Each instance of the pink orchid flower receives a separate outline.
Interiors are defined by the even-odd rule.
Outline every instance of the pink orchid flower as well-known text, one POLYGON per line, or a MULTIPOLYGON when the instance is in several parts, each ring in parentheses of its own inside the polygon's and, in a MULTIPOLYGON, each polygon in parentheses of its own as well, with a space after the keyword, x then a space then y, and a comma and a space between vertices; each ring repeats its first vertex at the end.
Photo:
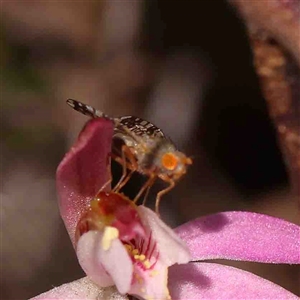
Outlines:
POLYGON ((300 227, 283 220, 260 214, 245 212, 226 212, 200 218, 182 225, 175 230, 176 234, 150 210, 143 206, 136 206, 123 195, 106 192, 98 193, 99 189, 108 179, 107 168, 113 130, 111 122, 103 119, 95 119, 88 122, 75 145, 64 158, 57 170, 57 184, 61 214, 77 254, 80 264, 87 275, 85 278, 60 286, 38 296, 32 299, 127 299, 126 294, 135 295, 143 299, 218 299, 299 299, 295 295, 275 284, 248 272, 227 266, 200 261, 211 259, 226 259, 273 263, 300 264, 300 227))
POLYGON ((167 287, 168 277, 168 267, 176 263, 189 263, 190 257, 188 249, 175 233, 160 220, 154 212, 143 206, 138 207, 130 200, 121 194, 100 192, 92 202, 88 210, 79 221, 76 233, 77 255, 80 265, 92 281, 103 287, 115 285, 121 294, 127 293, 145 298, 158 299, 170 299, 169 291, 167 287))

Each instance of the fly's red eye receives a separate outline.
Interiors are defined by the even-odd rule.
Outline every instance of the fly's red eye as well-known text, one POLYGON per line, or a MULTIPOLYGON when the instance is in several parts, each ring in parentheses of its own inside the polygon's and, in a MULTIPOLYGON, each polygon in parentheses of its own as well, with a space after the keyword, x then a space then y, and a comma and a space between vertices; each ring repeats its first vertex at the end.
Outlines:
POLYGON ((161 161, 164 168, 171 171, 175 169, 177 167, 178 163, 178 158, 172 153, 168 153, 164 154, 161 161))

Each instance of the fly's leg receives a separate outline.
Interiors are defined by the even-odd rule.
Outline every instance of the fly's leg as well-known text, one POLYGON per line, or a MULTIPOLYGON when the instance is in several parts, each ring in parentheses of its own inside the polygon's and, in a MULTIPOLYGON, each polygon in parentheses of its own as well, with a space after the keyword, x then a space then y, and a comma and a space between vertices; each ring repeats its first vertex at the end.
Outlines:
POLYGON ((175 184, 175 183, 173 180, 168 182, 171 184, 166 188, 160 191, 157 195, 155 205, 155 210, 157 214, 158 216, 159 214, 159 207, 160 201, 162 196, 167 193, 172 189, 174 188, 175 184))
POLYGON ((134 199, 133 202, 136 203, 140 197, 145 191, 145 190, 150 188, 153 184, 156 179, 156 175, 152 174, 146 182, 142 187, 139 192, 134 199))
POLYGON ((125 179, 121 182, 120 183, 117 187, 114 188, 114 192, 116 192, 116 193, 120 191, 126 184, 130 179, 132 175, 134 172, 134 170, 130 170, 130 172, 128 172, 127 176, 122 179, 125 179))
POLYGON ((113 188, 113 192, 115 192, 119 190, 119 187, 122 182, 125 178, 127 174, 127 163, 124 151, 122 146, 122 157, 115 157, 114 160, 121 164, 122 168, 122 175, 115 187, 113 188))
POLYGON ((106 188, 107 186, 111 184, 112 180, 111 164, 111 156, 108 157, 107 170, 108 175, 109 173, 109 177, 108 179, 102 186, 99 190, 97 194, 98 194, 106 188))
POLYGON ((144 197, 142 205, 145 205, 147 199, 151 186, 148 186, 146 191, 144 197))
POLYGON ((121 151, 122 149, 122 157, 114 157, 115 161, 116 161, 122 165, 123 171, 122 175, 120 179, 116 185, 113 190, 115 192, 119 192, 122 187, 129 181, 134 171, 135 171, 139 168, 138 167, 135 156, 133 154, 130 149, 127 145, 123 145, 121 151), (126 169, 130 169, 129 173, 126 169))

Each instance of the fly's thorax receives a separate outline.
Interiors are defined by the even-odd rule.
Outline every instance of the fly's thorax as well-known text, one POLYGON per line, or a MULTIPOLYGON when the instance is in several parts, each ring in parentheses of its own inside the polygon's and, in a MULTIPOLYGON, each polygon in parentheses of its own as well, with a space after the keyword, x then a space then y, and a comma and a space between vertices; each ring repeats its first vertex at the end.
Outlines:
POLYGON ((157 137, 153 138, 153 137, 144 136, 135 146, 132 150, 134 153, 138 163, 138 170, 140 173, 147 174, 154 172, 155 172, 156 167, 154 163, 156 154, 157 152, 157 148, 160 144, 163 139, 157 137))

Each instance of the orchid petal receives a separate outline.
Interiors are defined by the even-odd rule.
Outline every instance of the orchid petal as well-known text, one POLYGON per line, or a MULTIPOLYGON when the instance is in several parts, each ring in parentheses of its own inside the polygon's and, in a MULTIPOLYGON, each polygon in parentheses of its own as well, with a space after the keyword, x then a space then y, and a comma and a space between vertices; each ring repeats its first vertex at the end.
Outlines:
POLYGON ((145 229, 150 231, 152 235, 152 238, 156 241, 157 245, 157 249, 160 254, 159 258, 163 263, 164 265, 169 266, 178 263, 180 264, 189 262, 190 258, 189 251, 184 243, 174 232, 174 231, 163 222, 161 220, 153 211, 143 206, 139 206, 138 211, 145 229))
POLYGON ((111 143, 113 131, 113 122, 100 118, 89 121, 81 133, 75 145, 66 155, 58 167, 56 176, 57 180, 57 187, 59 199, 60 212, 73 244, 75 243, 75 231, 76 225, 80 217, 85 210, 91 199, 95 196, 97 192, 107 180, 107 174, 108 156, 111 150, 111 143))
POLYGON ((153 270, 146 272, 140 268, 136 268, 134 274, 134 278, 129 294, 137 296, 142 299, 170 299, 169 291, 167 287, 168 281, 168 269, 158 261, 155 265, 155 267, 153 270))
POLYGON ((273 263, 292 263, 300 264, 300 227, 296 225, 280 219, 260 214, 247 212, 224 212, 196 219, 179 227, 175 230, 180 238, 185 241, 191 253, 192 260, 223 259, 240 260, 273 263))
POLYGON ((120 300, 124 300, 129 299, 125 296, 119 294, 117 290, 113 287, 105 288, 100 288, 86 277, 63 285, 62 285, 37 296, 30 300, 48 300, 52 299, 59 300, 59 299, 63 300, 67 299, 88 300, 104 300, 109 299, 120 300))
POLYGON ((82 236, 80 238, 77 245, 77 257, 80 264, 82 268, 89 277, 90 278, 101 287, 105 287, 115 285, 112 279, 109 275, 104 268, 102 264, 98 259, 98 248, 101 244, 101 239, 103 235, 102 233, 94 231, 90 231, 82 236))
POLYGON ((175 265, 169 268, 169 287, 171 296, 173 300, 188 299, 214 299, 223 300, 234 299, 265 299, 283 299, 287 300, 292 299, 299 299, 297 297, 283 288, 267 280, 245 271, 232 267, 210 263, 190 263, 183 265, 175 265))
POLYGON ((81 236, 77 245, 77 256, 81 266, 90 279, 102 287, 115 285, 121 294, 125 294, 129 291, 131 283, 133 270, 132 262, 122 242, 117 238, 111 241, 109 249, 105 250, 102 243, 103 233, 99 231, 90 231, 81 236))

